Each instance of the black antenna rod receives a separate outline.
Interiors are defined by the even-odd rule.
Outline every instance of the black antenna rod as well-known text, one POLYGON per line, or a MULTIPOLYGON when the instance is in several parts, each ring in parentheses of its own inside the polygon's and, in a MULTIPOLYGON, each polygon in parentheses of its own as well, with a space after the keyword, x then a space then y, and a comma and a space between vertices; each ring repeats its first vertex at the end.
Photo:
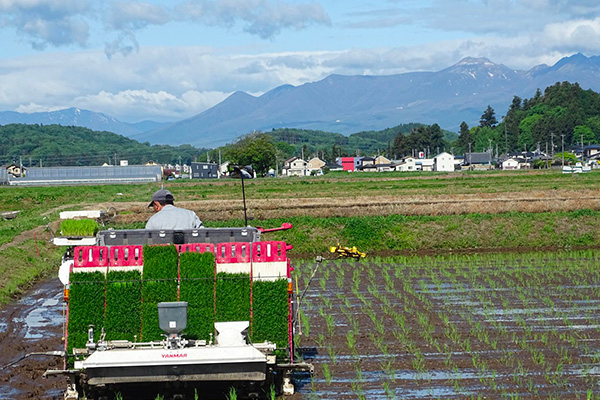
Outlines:
POLYGON ((240 172, 242 185, 243 201, 244 215, 245 227, 248 226, 247 219, 247 211, 245 195, 244 176, 244 174, 240 172))

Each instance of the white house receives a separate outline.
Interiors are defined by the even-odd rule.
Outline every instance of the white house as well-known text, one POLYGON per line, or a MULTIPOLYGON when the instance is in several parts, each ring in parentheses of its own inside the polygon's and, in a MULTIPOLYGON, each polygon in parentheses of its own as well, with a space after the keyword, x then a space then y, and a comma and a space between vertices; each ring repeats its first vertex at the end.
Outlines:
POLYGON ((443 152, 433 158, 433 171, 442 172, 450 172, 454 171, 454 157, 451 153, 443 152))
POLYGON ((219 165, 218 170, 218 176, 221 177, 228 176, 229 174, 230 161, 226 161, 219 165))
POLYGON ((412 157, 405 157, 396 167, 396 171, 404 171, 402 172, 411 171, 415 171, 417 170, 416 161, 418 160, 412 157))
POLYGON ((426 158, 422 159, 418 159, 416 162, 417 170, 426 171, 434 171, 434 159, 432 158, 426 158))
POLYGON ((517 160, 513 158, 510 158, 502 162, 502 169, 505 170, 517 170, 521 168, 521 165, 518 160, 517 160))
POLYGON ((307 167, 308 163, 302 159, 297 157, 288 162, 284 163, 284 168, 282 171, 282 175, 287 176, 305 176, 310 174, 307 167))

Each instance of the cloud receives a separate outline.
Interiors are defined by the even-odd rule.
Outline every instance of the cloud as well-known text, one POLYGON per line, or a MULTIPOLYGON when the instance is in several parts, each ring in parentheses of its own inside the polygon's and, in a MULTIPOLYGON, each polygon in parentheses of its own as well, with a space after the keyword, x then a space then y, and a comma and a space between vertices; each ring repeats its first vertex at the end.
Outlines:
POLYGON ((396 7, 378 8, 376 3, 364 10, 346 14, 354 21, 343 25, 349 28, 382 28, 409 24, 418 29, 425 29, 431 31, 447 31, 465 34, 492 35, 515 37, 523 34, 542 31, 546 25, 581 19, 592 19, 600 13, 600 3, 596 0, 434 0, 425 2, 391 1, 396 7))
POLYGON ((94 110, 100 110, 109 115, 127 115, 129 120, 144 120, 150 115, 160 115, 160 119, 166 120, 179 119, 183 115, 193 115, 225 99, 228 93, 209 91, 205 92, 195 91, 186 91, 179 96, 165 91, 152 92, 145 90, 126 90, 116 93, 101 91, 96 94, 82 96, 75 99, 79 107, 94 110))
POLYGON ((550 24, 546 26, 537 41, 543 48, 555 50, 571 51, 572 52, 589 50, 592 51, 600 51, 600 18, 584 20, 577 20, 550 24))
POLYGON ((158 5, 148 3, 136 2, 116 2, 111 4, 109 15, 107 22, 111 28, 118 30, 132 30, 141 29, 149 25, 163 25, 170 21, 170 11, 165 7, 158 5))
POLYGON ((343 22, 341 26, 352 29, 374 29, 387 28, 410 24, 414 21, 407 10, 403 8, 382 8, 378 9, 363 10, 359 12, 353 12, 345 14, 353 20, 353 22, 343 22))
POLYGON ((27 104, 23 104, 16 107, 14 111, 21 113, 27 113, 46 112, 57 111, 65 108, 63 107, 52 107, 44 106, 34 103, 29 103, 27 104))
POLYGON ((271 39, 286 29, 301 30, 313 25, 331 25, 331 20, 321 5, 314 3, 302 3, 271 0, 193 0, 166 2, 162 5, 151 2, 136 1, 84 0, 0 0, 0 28, 13 29, 23 41, 29 42, 34 49, 42 50, 49 46, 57 47, 74 45, 84 47, 89 45, 91 31, 104 37, 106 54, 109 58, 118 53, 126 55, 139 48, 136 36, 138 31, 151 26, 161 26, 171 22, 186 22, 229 28, 240 24, 245 32, 263 39, 271 39), (104 21, 104 31, 98 30, 95 24, 99 21, 104 21))
POLYGON ((89 25, 85 17, 91 12, 92 6, 89 0, 0 0, 0 10, 2 14, 0 26, 14 28, 22 39, 29 42, 33 48, 40 50, 49 45, 55 46, 78 45, 82 47, 86 45, 89 37, 89 25))
MULTIPOLYGON (((235 54, 211 47, 139 47, 134 57, 126 57, 127 52, 117 45, 110 60, 101 50, 68 53, 47 53, 4 60, 0 65, 0 109, 30 111, 54 110, 58 108, 78 107, 107 114, 128 122, 150 119, 159 121, 185 119, 212 107, 237 90, 258 95, 284 84, 298 85, 320 80, 331 74, 364 75, 398 74, 412 71, 440 71, 467 56, 485 57, 510 68, 526 70, 539 63, 553 64, 562 57, 572 55, 572 48, 584 48, 589 39, 597 38, 600 33, 599 18, 549 24, 536 33, 524 33, 508 37, 502 35, 473 35, 467 39, 435 41, 416 45, 326 51, 255 52, 255 49, 235 49, 235 54)), ((136 49, 135 37, 126 38, 132 51, 136 49)), ((600 40, 589 40, 588 46, 595 46, 600 40)))
POLYGON ((238 20, 243 22, 245 31, 265 39, 271 38, 287 28, 301 30, 313 24, 320 25, 331 25, 331 20, 320 4, 294 4, 282 2, 276 2, 269 0, 201 0, 197 1, 188 1, 181 4, 174 9, 179 19, 232 28, 238 20))
POLYGON ((118 34, 118 36, 112 41, 105 44, 104 50, 106 55, 110 60, 115 54, 119 53, 124 56, 127 56, 134 51, 139 51, 139 44, 134 33, 129 30, 127 30, 118 34))

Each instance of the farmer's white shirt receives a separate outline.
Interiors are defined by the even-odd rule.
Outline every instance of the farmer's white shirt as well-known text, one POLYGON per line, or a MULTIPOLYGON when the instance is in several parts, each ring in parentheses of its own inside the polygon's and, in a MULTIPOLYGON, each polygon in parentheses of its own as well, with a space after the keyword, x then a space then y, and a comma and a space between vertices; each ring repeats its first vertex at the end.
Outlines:
POLYGON ((192 229, 199 228, 203 226, 201 221, 193 211, 173 206, 174 205, 167 204, 158 212, 151 217, 148 221, 145 228, 151 230, 173 230, 192 229))

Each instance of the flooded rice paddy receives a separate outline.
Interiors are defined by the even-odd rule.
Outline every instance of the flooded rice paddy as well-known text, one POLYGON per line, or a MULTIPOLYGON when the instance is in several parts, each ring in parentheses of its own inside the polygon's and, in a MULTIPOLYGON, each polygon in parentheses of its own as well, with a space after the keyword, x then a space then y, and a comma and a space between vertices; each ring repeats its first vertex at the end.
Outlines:
MULTIPOLYGON (((597 399, 600 389, 600 251, 580 252, 469 255, 437 257, 409 257, 360 261, 329 261, 320 265, 301 306, 301 344, 316 370, 315 377, 302 379, 301 398, 320 399, 436 399, 492 398, 597 399)), ((308 263, 297 268, 300 288, 307 283, 315 264, 308 263)))

